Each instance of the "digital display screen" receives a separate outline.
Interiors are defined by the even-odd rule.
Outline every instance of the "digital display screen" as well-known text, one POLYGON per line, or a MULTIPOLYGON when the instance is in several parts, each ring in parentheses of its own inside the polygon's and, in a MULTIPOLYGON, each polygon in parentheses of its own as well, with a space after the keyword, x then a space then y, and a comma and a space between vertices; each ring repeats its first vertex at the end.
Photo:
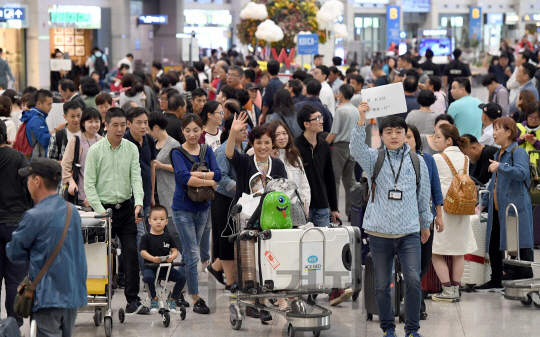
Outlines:
POLYGON ((446 38, 424 38, 420 40, 419 51, 419 56, 425 56, 426 50, 431 49, 435 56, 447 56, 451 54, 452 50, 452 46, 450 38, 444 37, 446 38))

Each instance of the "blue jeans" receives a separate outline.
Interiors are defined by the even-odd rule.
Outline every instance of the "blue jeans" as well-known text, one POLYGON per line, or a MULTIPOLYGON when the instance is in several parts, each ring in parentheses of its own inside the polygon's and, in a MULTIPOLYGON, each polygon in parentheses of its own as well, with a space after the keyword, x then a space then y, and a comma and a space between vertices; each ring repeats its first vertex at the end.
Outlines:
POLYGON ((312 223, 317 227, 329 227, 330 223, 329 209, 327 208, 317 208, 319 209, 310 208, 309 211, 309 217, 312 223))
POLYGON ((31 314, 31 319, 36 321, 37 329, 37 337, 72 337, 77 314, 77 308, 72 309, 54 308, 43 308, 31 314))
POLYGON ((396 329, 394 311, 391 295, 391 279, 394 256, 397 254, 401 264, 404 277, 405 287, 405 314, 406 318, 405 327, 405 331, 407 335, 412 331, 420 329, 420 307, 422 295, 420 278, 421 260, 421 242, 419 233, 413 233, 397 239, 385 238, 369 235, 371 253, 372 253, 375 276, 375 295, 379 316, 381 329, 385 331, 389 328, 396 329))
POLYGON ((200 256, 201 262, 211 261, 210 252, 210 240, 212 225, 211 218, 212 217, 208 216, 206 226, 203 233, 200 244, 200 256))
POLYGON ((189 295, 195 295, 199 293, 198 289, 197 270, 197 265, 199 261, 199 246, 205 227, 206 227, 209 210, 201 212, 179 211, 173 209, 173 220, 182 243, 183 257, 185 264, 184 270, 187 279, 188 291, 189 295))
MULTIPOLYGON (((171 282, 175 282, 175 284, 170 297, 176 300, 179 298, 180 294, 186 283, 186 278, 184 273, 175 268, 171 268, 168 281, 171 282)), ((157 268, 145 268, 143 274, 143 282, 148 284, 148 289, 150 293, 152 299, 156 297, 156 292, 155 283, 157 271, 157 268)), ((166 277, 168 268, 162 267, 160 271, 159 277, 164 279, 166 277)), ((164 295, 167 296, 167 294, 164 295)))

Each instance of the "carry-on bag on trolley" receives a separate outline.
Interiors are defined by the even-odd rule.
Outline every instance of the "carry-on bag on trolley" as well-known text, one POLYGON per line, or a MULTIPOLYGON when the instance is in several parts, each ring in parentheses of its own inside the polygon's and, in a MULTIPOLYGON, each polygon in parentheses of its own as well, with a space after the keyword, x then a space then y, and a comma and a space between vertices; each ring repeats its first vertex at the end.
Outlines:
MULTIPOLYGON (((365 264, 364 287, 364 298, 366 313, 366 319, 369 321, 373 320, 374 315, 379 315, 375 297, 375 277, 372 254, 368 253, 365 264)), ((400 262, 396 255, 394 258, 394 264, 392 273, 391 294, 395 317, 399 317, 399 321, 400 323, 405 321, 404 305, 404 285, 400 262)))
POLYGON ((536 150, 528 152, 530 160, 529 162, 530 176, 530 182, 529 193, 531 198, 531 202, 533 206, 533 224, 534 246, 536 247, 540 246, 540 178, 539 165, 540 163, 538 159, 539 157, 540 151, 536 150), (537 160, 533 160, 534 157, 537 160))

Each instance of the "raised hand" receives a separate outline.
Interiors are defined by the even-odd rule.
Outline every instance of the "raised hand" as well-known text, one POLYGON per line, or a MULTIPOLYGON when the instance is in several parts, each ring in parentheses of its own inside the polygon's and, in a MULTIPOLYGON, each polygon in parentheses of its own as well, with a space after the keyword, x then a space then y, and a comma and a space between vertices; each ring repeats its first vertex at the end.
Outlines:
POLYGON ((366 118, 366 112, 370 110, 369 105, 367 102, 363 101, 358 107, 359 115, 360 113, 360 118, 357 124, 361 126, 365 124, 366 118))
POLYGON ((248 116, 246 112, 241 112, 239 116, 237 117, 236 113, 231 127, 231 133, 235 133, 239 132, 247 126, 246 122, 248 118, 248 116))

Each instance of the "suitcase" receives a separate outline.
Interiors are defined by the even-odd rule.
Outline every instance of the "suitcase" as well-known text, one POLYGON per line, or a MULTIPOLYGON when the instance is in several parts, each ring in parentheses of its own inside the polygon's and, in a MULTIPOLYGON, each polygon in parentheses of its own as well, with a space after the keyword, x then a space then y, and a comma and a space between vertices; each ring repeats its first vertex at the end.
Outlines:
POLYGON ((464 271, 461 282, 462 286, 466 287, 467 292, 471 292, 474 286, 481 285, 490 280, 491 269, 486 252, 486 245, 487 221, 488 213, 482 213, 478 215, 471 216, 471 224, 478 249, 471 253, 465 255, 465 260, 464 271))
MULTIPOLYGON (((371 253, 369 253, 366 258, 365 267, 364 284, 365 282, 364 291, 364 298, 366 313, 366 318, 369 322, 373 320, 373 315, 379 315, 375 297, 375 276, 373 262, 371 253)), ((404 293, 405 291, 402 273, 400 263, 396 255, 394 258, 394 267, 392 273, 391 293, 395 317, 399 317, 399 321, 400 323, 405 321, 404 305, 404 293)))
POLYGON ((368 234, 364 232, 363 225, 363 220, 365 209, 359 207, 353 204, 351 207, 351 225, 359 228, 361 233, 362 247, 362 263, 364 266, 366 257, 370 250, 368 238, 368 234))
POLYGON ((254 294, 258 293, 258 287, 255 255, 255 251, 257 234, 257 230, 243 230, 238 236, 234 244, 234 279, 237 284, 238 289, 243 292, 246 293, 250 292, 254 294))
POLYGON ((17 321, 12 317, 7 317, 7 318, 0 320, 0 337, 20 337, 21 335, 17 321))
MULTIPOLYGON (((436 294, 442 292, 442 285, 435 271, 432 263, 430 261, 430 267, 428 272, 421 281, 421 285, 422 289, 425 294, 423 295, 432 294, 436 294)), ((444 256, 446 262, 448 266, 449 270, 450 280, 452 277, 452 256, 444 256)))
POLYGON ((287 290, 301 290, 342 289, 351 287, 355 291, 360 290, 362 274, 360 230, 355 227, 349 226, 345 227, 325 228, 293 229, 269 230, 259 233, 257 257, 260 268, 260 282, 266 290, 278 291, 287 290))
POLYGON ((533 205, 533 230, 534 244, 535 248, 539 247, 540 245, 540 205, 533 205))

